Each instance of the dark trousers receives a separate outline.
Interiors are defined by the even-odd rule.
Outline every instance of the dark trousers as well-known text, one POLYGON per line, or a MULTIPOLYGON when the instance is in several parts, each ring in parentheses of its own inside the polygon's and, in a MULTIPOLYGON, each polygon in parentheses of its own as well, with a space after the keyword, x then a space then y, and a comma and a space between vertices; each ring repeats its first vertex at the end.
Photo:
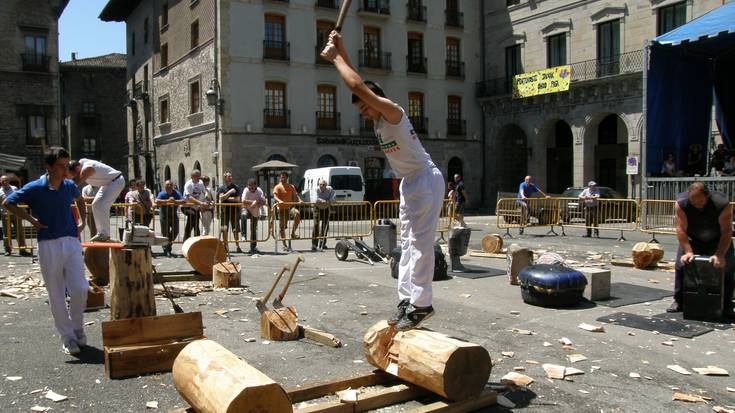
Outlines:
POLYGON ((239 218, 241 215, 241 208, 236 204, 228 204, 219 206, 220 210, 219 216, 220 222, 220 226, 227 226, 228 230, 232 232, 234 241, 239 244, 239 237, 241 224, 239 218))
POLYGON ((170 214, 160 214, 160 222, 161 234, 169 240, 169 244, 163 247, 164 251, 171 252, 172 246, 173 241, 178 237, 179 231, 179 217, 174 213, 170 214))
POLYGON ((259 217, 255 216, 248 210, 244 208, 241 218, 241 226, 243 235, 247 233, 247 228, 248 220, 250 223, 250 234, 249 238, 251 250, 257 246, 257 241, 258 223, 259 217))
POLYGON ((199 224, 200 220, 200 214, 198 209, 188 208, 182 208, 182 212, 186 215, 186 220, 184 236, 184 240, 188 239, 192 235, 192 229, 195 236, 200 236, 200 228, 199 224))
POLYGON ((152 221, 153 215, 149 213, 135 213, 133 216, 133 222, 136 224, 140 224, 145 226, 149 226, 151 221, 152 221))
MULTIPOLYGON (((723 269, 724 279, 724 296, 726 311, 733 308, 733 289, 735 286, 735 255, 732 244, 725 254, 726 265, 723 269)), ((683 254, 681 246, 677 252, 675 267, 675 281, 674 298, 678 303, 682 304, 683 288, 683 279, 684 273, 680 259, 683 254)), ((697 255, 708 256, 712 256, 712 251, 699 251, 693 246, 694 253, 697 255)))
POLYGON ((596 235, 599 235, 599 221, 597 205, 592 206, 585 206, 585 223, 587 235, 591 235, 593 226, 596 235))
POLYGON ((316 246, 323 247, 326 243, 326 238, 322 238, 318 239, 318 237, 326 237, 328 231, 330 214, 330 208, 323 209, 315 208, 314 211, 314 223, 312 237, 312 247, 318 247, 316 246))

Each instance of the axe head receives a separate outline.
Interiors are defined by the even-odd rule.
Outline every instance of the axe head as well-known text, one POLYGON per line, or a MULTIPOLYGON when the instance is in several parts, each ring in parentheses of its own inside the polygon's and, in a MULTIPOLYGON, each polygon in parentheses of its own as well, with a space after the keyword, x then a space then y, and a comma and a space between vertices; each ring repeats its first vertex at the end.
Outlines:
POLYGON ((268 311, 267 305, 261 300, 263 299, 259 299, 255 301, 256 307, 261 314, 262 314, 266 311, 268 311))
POLYGON ((283 308, 284 306, 280 299, 277 296, 272 302, 272 306, 277 309, 283 308))

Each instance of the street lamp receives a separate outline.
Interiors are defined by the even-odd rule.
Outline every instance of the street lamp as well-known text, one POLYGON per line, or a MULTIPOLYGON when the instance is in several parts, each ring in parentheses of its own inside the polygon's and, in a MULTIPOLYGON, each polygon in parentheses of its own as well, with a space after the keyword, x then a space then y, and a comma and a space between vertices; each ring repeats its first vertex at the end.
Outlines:
POLYGON ((212 79, 210 87, 205 93, 208 105, 211 106, 216 106, 218 115, 223 115, 224 107, 224 100, 219 97, 220 88, 218 83, 216 79, 212 79))

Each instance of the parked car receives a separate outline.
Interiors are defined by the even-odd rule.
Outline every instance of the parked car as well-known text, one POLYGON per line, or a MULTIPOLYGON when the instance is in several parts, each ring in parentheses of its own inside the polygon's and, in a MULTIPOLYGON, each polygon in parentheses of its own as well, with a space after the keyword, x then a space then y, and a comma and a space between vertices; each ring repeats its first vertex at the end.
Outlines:
MULTIPOLYGON (((581 206, 581 202, 579 196, 585 188, 581 187, 569 187, 559 196, 562 198, 574 198, 574 200, 563 200, 561 203, 560 218, 562 223, 567 224, 575 224, 579 223, 584 224, 585 221, 584 210, 581 206)), ((602 219, 599 223, 612 222, 635 222, 636 218, 636 212, 634 208, 630 208, 628 201, 623 201, 617 202, 613 201, 606 204, 610 206, 602 210, 602 219)), ((601 199, 616 199, 620 200, 625 199, 622 195, 610 187, 598 186, 601 199)))

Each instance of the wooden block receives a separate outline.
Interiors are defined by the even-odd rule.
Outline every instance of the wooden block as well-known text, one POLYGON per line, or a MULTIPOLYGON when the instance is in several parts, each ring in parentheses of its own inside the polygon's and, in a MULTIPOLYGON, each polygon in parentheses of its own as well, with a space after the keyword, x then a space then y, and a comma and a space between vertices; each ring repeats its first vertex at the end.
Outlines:
POLYGON ((128 248, 124 249, 110 249, 110 316, 112 320, 152 316, 156 315, 156 309, 154 297, 152 269, 152 260, 150 248, 128 248))
POLYGON ((518 276, 521 270, 528 266, 533 264, 533 253, 530 249, 522 247, 516 244, 511 244, 507 250, 507 258, 509 282, 512 285, 518 285, 518 276))
POLYGON ((122 378, 135 376, 152 373, 171 371, 175 359, 181 350, 192 341, 204 338, 203 336, 196 338, 192 338, 174 342, 152 344, 146 345, 118 347, 104 347, 105 353, 105 370, 109 378, 122 378))
POLYGON ((225 262, 221 262, 214 265, 212 269, 212 274, 213 288, 224 288, 241 287, 241 266, 239 263, 225 262))
POLYGON ((503 242, 503 238, 498 234, 489 234, 484 236, 481 242, 482 250, 487 253, 497 253, 502 250, 503 242))
POLYGON ((660 244, 654 243, 639 242, 634 245, 631 252, 633 262, 636 268, 642 269, 654 266, 663 258, 664 252, 660 244))
POLYGON ((587 280, 587 285, 584 291, 583 296, 590 301, 605 300, 610 298, 611 278, 611 274, 610 270, 586 267, 578 267, 574 269, 584 274, 587 280))
POLYGON ((261 314, 260 327, 261 337, 265 339, 277 341, 283 341, 298 340, 299 336, 299 330, 297 322, 298 316, 294 307, 284 307, 279 309, 267 310, 261 314))
POLYGON ((187 260, 197 272, 208 277, 212 277, 212 271, 214 263, 220 263, 226 261, 226 248, 223 242, 217 238, 212 236, 197 236, 188 238, 182 245, 182 252, 187 260))

